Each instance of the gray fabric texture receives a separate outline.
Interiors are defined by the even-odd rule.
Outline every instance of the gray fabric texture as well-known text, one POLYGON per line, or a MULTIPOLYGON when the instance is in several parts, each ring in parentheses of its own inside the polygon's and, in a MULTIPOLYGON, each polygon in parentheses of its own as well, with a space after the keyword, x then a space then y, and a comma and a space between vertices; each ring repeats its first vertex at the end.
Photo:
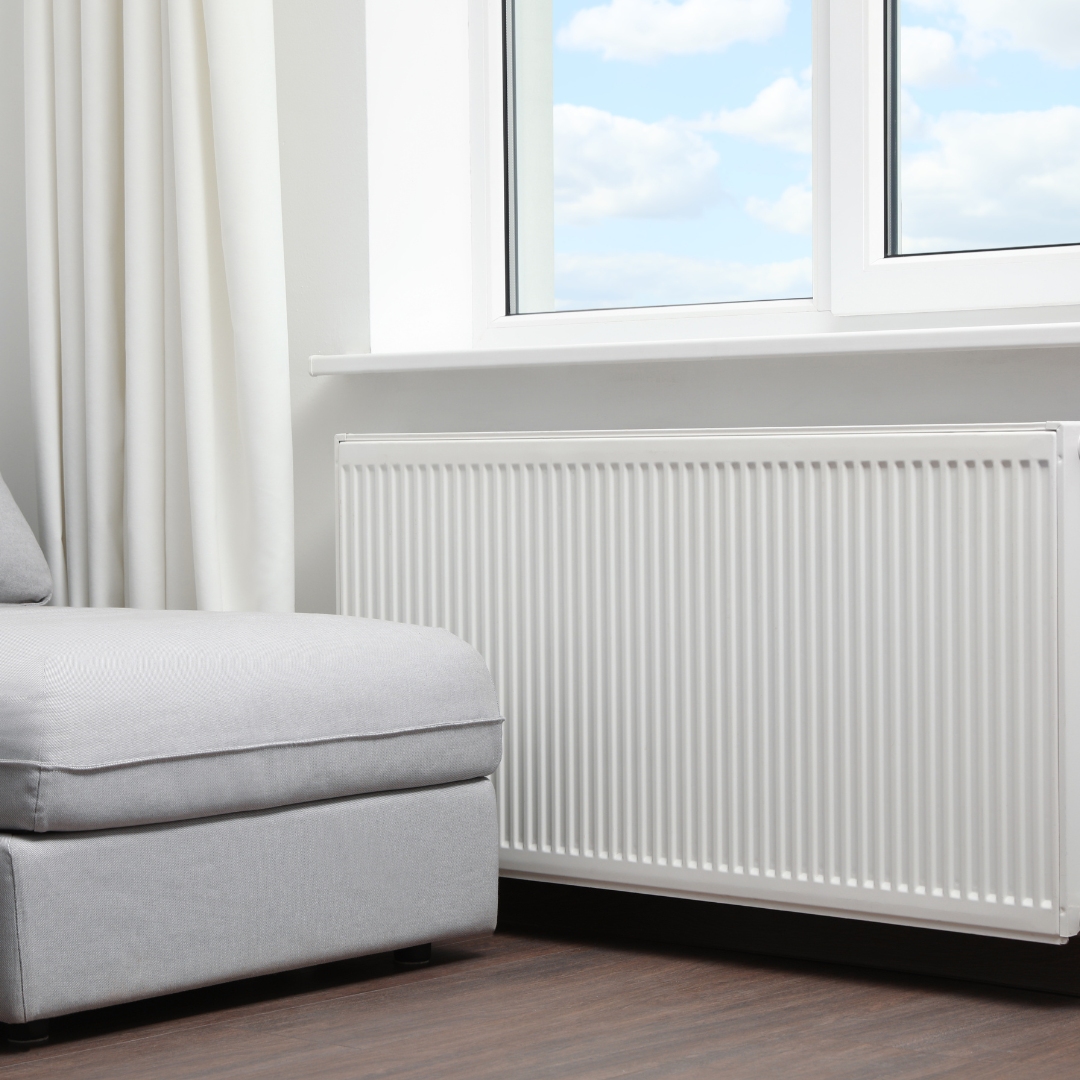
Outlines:
POLYGON ((501 720, 491 678, 474 649, 446 631, 337 616, 5 607, 0 620, 0 829, 43 832, 89 830, 204 817, 371 792, 452 782, 491 774, 501 758, 501 720))
POLYGON ((45 604, 52 596, 52 579, 46 560, 30 528, 5 483, 0 476, 0 604, 45 604))
POLYGON ((22 991, 23 985, 16 913, 16 900, 14 868, 11 852, 4 845, 0 836, 0 1016, 11 1016, 10 1022, 18 1022, 14 1019, 22 1008, 22 991))
POLYGON ((0 931, 17 926, 15 941, 0 948, 0 1022, 23 1022, 215 983, 493 930, 497 911, 498 848, 495 797, 490 781, 483 779, 442 787, 365 796, 207 820, 85 834, 0 835, 0 931))

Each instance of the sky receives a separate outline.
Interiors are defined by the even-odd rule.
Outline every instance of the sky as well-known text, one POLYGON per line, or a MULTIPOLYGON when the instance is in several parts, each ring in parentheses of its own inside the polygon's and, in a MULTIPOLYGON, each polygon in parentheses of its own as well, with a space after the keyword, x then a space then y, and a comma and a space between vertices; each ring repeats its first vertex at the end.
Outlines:
MULTIPOLYGON (((811 0, 553 0, 554 72, 556 308, 560 310, 807 297, 811 292, 810 88, 811 0)), ((902 0, 902 226, 904 253, 1080 241, 1080 0, 902 0)))
POLYGON ((658 305, 810 296, 810 108, 811 0, 615 0, 602 4, 554 0, 554 69, 556 304, 557 309, 658 305))
POLYGON ((901 7, 901 226, 903 254, 1080 242, 1080 0, 903 0, 901 7))

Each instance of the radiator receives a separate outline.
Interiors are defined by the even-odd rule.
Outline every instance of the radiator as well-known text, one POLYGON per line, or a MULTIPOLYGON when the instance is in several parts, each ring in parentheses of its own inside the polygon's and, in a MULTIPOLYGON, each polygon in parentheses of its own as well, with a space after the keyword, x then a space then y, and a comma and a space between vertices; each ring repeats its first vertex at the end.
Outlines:
POLYGON ((1080 424, 955 428, 684 431, 337 437, 339 612, 446 628, 475 645, 491 667, 507 722, 504 760, 496 775, 503 874, 1058 942, 1080 928, 1077 714, 1078 562, 1080 558, 1080 424))

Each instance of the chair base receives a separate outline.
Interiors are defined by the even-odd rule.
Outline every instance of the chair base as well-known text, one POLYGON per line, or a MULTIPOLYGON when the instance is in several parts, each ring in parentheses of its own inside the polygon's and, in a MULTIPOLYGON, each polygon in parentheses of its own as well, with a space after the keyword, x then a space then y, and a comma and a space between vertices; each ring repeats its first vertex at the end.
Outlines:
POLYGON ((406 969, 417 968, 429 965, 431 960, 432 945, 429 943, 406 948, 394 951, 394 961, 397 966, 406 969))
POLYGON ((5 1035, 6 1041, 15 1048, 29 1048, 47 1043, 50 1037, 49 1021, 45 1019, 18 1024, 8 1024, 5 1035))
POLYGON ((496 806, 493 785, 486 778, 456 784, 361 796, 209 819, 86 833, 0 834, 0 1022, 32 1021, 251 976, 391 951, 406 942, 448 941, 493 930, 496 921, 498 863, 496 806))

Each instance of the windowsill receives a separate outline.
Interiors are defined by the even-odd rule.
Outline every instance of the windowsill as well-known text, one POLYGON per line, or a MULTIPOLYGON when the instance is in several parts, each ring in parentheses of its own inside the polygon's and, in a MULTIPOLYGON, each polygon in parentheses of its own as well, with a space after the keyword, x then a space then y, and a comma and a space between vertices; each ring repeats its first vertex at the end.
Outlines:
POLYGON ((389 372, 524 367, 565 364, 673 361, 893 353, 933 351, 995 351, 1020 348, 1080 347, 1080 322, 1068 322, 936 328, 837 331, 781 335, 746 336, 733 338, 520 347, 499 347, 467 350, 329 355, 314 355, 308 359, 312 376, 389 372))

